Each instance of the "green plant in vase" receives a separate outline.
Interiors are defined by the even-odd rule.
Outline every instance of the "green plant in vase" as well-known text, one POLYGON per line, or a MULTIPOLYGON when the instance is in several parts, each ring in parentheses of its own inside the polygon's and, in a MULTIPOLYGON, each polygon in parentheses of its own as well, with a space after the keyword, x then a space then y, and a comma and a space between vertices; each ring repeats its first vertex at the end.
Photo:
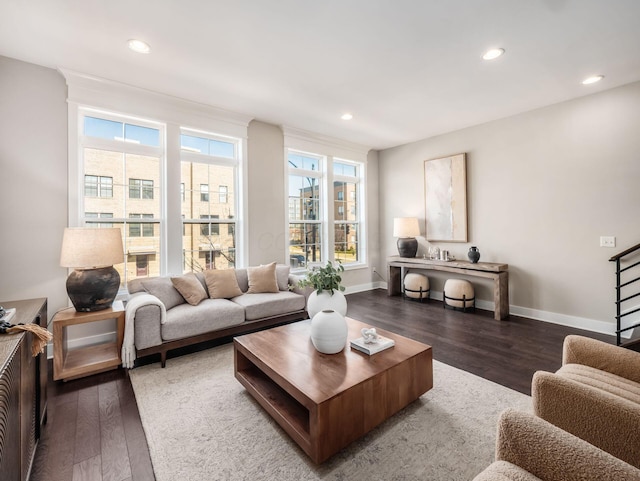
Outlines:
POLYGON ((323 310, 330 309, 337 311, 342 315, 346 315, 347 305, 346 299, 342 292, 346 289, 341 285, 342 279, 341 273, 345 270, 340 261, 337 261, 337 266, 334 266, 330 260, 324 267, 317 266, 311 269, 305 278, 298 283, 299 287, 312 287, 314 290, 309 296, 307 300, 307 311, 310 317, 323 310))
POLYGON ((335 291, 344 291, 345 289, 341 284, 342 280, 341 273, 344 272, 344 266, 342 266, 341 261, 337 260, 337 267, 334 267, 331 261, 327 262, 326 266, 322 267, 318 266, 313 267, 306 277, 299 282, 300 287, 312 287, 319 294, 325 291, 329 291, 332 296, 335 291))

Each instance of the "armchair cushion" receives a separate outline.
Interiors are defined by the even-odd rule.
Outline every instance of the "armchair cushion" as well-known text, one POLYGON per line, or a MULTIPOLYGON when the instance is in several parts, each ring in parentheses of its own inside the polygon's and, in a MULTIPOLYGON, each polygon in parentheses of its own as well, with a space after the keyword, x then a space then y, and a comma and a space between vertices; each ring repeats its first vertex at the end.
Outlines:
POLYGON ((577 364, 565 364, 555 373, 558 375, 609 393, 636 403, 640 408, 640 384, 608 372, 588 366, 577 364))
POLYGON ((566 337, 563 346, 563 364, 578 364, 588 366, 617 375, 640 384, 640 353, 626 349, 594 339, 576 335, 571 335, 566 337))

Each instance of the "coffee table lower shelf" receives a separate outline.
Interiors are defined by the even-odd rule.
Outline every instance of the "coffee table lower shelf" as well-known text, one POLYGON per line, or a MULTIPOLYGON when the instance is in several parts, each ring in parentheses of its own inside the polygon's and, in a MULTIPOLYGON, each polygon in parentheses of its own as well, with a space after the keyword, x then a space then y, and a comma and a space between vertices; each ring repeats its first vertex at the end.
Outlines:
POLYGON ((258 402, 295 441, 311 457, 310 414, 308 409, 272 380, 263 372, 247 360, 244 356, 240 355, 242 357, 241 364, 246 364, 245 369, 239 369, 236 373, 236 377, 247 390, 258 402))

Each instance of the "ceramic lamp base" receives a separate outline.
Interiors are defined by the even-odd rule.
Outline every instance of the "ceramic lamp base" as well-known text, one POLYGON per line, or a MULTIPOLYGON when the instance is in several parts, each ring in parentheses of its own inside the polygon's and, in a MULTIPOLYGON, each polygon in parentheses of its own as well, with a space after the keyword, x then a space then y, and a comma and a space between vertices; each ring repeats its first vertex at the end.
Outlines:
POLYGON ((116 269, 111 266, 102 268, 79 270, 74 270, 69 276, 66 283, 67 291, 69 297, 76 311, 81 312, 90 312, 102 310, 111 307, 119 289, 120 281, 120 276, 116 269))
POLYGON ((412 237, 406 238, 398 238, 397 242, 398 252, 400 257, 411 258, 416 257, 418 246, 418 241, 412 237))

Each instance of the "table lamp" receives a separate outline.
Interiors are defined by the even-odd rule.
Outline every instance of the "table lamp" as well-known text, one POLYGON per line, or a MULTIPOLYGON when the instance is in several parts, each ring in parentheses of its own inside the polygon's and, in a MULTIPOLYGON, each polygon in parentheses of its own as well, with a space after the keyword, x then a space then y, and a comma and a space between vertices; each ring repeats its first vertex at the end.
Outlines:
POLYGON ((97 311, 111 307, 119 289, 120 281, 120 275, 112 265, 124 262, 124 256, 121 230, 117 228, 66 228, 64 232, 61 253, 60 265, 64 267, 75 268, 69 276, 66 283, 67 293, 76 311, 87 312, 97 311))
POLYGON ((416 255, 418 247, 418 243, 415 237, 420 235, 418 219, 414 217, 404 217, 400 218, 394 218, 394 223, 393 236, 398 238, 397 242, 398 252, 401 257, 414 258, 416 255))

